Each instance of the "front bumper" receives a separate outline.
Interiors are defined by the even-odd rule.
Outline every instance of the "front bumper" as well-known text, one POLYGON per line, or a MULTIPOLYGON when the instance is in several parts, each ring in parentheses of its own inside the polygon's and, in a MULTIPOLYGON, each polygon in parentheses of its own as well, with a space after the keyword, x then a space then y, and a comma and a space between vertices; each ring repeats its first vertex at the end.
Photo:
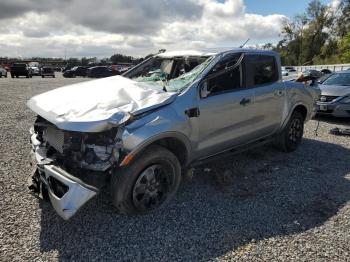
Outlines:
POLYGON ((63 219, 67 220, 73 216, 82 206, 99 192, 99 189, 93 186, 87 184, 78 178, 67 172, 61 168, 54 164, 54 160, 46 157, 46 149, 40 145, 40 141, 36 139, 35 134, 31 134, 32 153, 37 167, 32 179, 33 183, 30 188, 36 193, 48 196, 52 205, 55 210, 63 219))
POLYGON ((317 102, 317 114, 320 115, 327 115, 337 117, 350 117, 350 104, 345 104, 337 102, 329 103, 321 102, 317 102))

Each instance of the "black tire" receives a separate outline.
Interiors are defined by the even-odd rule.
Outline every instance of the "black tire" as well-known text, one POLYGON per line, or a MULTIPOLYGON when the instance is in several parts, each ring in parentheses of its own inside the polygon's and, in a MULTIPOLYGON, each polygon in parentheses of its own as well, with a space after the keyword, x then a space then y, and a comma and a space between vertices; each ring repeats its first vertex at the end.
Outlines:
POLYGON ((2 78, 2 74, 1 73, 0 78, 2 78))
POLYGON ((8 76, 6 72, 5 77, 6 79, 8 76))
POLYGON ((286 152, 292 152, 296 150, 301 143, 303 135, 304 127, 304 117, 300 112, 296 111, 294 111, 290 119, 285 127, 278 137, 276 138, 275 143, 275 144, 281 151, 286 152))
POLYGON ((128 166, 119 169, 115 171, 111 178, 111 192, 113 205, 121 212, 128 215, 149 213, 164 206, 175 196, 181 180, 181 166, 176 156, 164 147, 155 145, 151 146, 134 159, 128 166))
POLYGON ((14 74, 11 73, 11 78, 14 78, 15 77, 14 74))
POLYGON ((41 77, 44 78, 43 74, 41 77))
POLYGON ((16 78, 19 78, 19 75, 16 75, 16 78))

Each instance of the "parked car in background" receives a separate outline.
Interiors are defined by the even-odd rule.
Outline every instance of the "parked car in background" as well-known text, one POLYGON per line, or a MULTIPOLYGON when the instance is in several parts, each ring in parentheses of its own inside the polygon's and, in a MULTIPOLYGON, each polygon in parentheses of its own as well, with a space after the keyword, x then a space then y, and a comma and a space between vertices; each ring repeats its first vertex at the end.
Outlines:
POLYGON ((287 70, 289 72, 296 72, 297 70, 292 66, 285 66, 285 70, 287 70))
POLYGON ((4 67, 0 66, 0 78, 3 77, 7 77, 7 71, 4 67))
POLYGON ((49 77, 47 76, 55 78, 55 73, 53 69, 54 68, 48 67, 43 67, 41 70, 41 74, 42 78, 49 77))
POLYGON ((31 78, 32 76, 32 71, 30 67, 27 64, 23 63, 13 63, 10 69, 11 75, 12 78, 16 77, 17 78, 20 76, 25 76, 27 78, 31 78))
POLYGON ((88 69, 87 70, 87 76, 93 78, 99 78, 108 77, 112 76, 117 75, 120 73, 118 72, 110 69, 112 68, 105 66, 95 66, 97 67, 92 67, 88 69))
POLYGON ((80 207, 106 187, 111 190, 111 202, 122 212, 128 214, 142 214, 150 212, 167 204, 175 195, 186 169, 214 158, 260 145, 273 142, 283 151, 290 152, 296 150, 302 141, 304 124, 314 115, 316 100, 320 93, 318 89, 295 82, 281 82, 280 58, 277 53, 265 50, 235 49, 219 53, 210 53, 198 51, 165 52, 152 57, 131 69, 122 76, 116 76, 59 88, 31 98, 27 104, 38 116, 31 131, 31 142, 37 169, 32 177, 33 183, 30 188, 36 193, 48 198, 59 215, 65 219, 72 217, 80 207))
POLYGON ((67 65, 66 66, 62 68, 62 72, 64 72, 73 68, 71 67, 73 66, 67 65))
POLYGON ((308 75, 313 75, 316 79, 316 80, 324 76, 325 75, 321 72, 317 70, 313 69, 308 69, 303 72, 302 73, 302 74, 307 76, 308 75))
POLYGON ((319 100, 317 102, 318 109, 316 114, 324 115, 328 115, 336 117, 350 117, 350 71, 342 71, 331 74, 328 78, 318 85, 321 91, 321 95, 319 100))
POLYGON ((326 75, 326 74, 330 74, 333 72, 329 69, 322 69, 321 72, 326 75))
POLYGON ((282 70, 282 76, 288 76, 289 74, 289 72, 287 70, 283 69, 282 70))
POLYGON ((40 76, 40 71, 39 67, 34 66, 30 66, 30 67, 32 74, 33 75, 40 76))
POLYGON ((63 74, 64 77, 71 78, 78 77, 76 76, 85 77, 87 74, 87 67, 81 66, 76 66, 69 70, 66 70, 63 74))

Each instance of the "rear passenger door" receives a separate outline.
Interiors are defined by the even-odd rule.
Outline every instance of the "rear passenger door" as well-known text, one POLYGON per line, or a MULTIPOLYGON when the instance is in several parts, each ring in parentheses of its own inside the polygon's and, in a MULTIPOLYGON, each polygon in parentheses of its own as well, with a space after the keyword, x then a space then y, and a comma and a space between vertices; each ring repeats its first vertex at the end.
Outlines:
POLYGON ((274 133, 280 125, 284 109, 285 92, 286 92, 283 84, 280 80, 280 73, 278 69, 280 66, 280 61, 274 55, 246 54, 245 60, 246 78, 246 82, 247 88, 254 91, 254 102, 252 110, 256 120, 253 127, 256 133, 256 137, 263 137, 274 133))

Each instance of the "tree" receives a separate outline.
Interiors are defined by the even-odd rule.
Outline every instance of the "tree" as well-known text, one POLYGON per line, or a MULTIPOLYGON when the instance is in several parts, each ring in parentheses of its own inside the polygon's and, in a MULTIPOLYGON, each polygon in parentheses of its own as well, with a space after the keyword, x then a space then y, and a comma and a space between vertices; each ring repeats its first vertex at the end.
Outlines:
POLYGON ((340 9, 341 14, 336 21, 336 31, 337 35, 341 38, 345 37, 350 31, 350 0, 342 0, 340 4, 340 9))
MULTIPOLYGON (((309 4, 305 13, 297 16, 292 20, 285 20, 282 24, 281 33, 283 40, 279 42, 275 50, 281 53, 282 58, 282 62, 289 64, 298 65, 314 64, 316 62, 324 61, 330 58, 334 59, 337 55, 338 45, 338 40, 333 39, 330 33, 332 28, 335 23, 335 19, 331 10, 327 5, 323 4, 318 0, 312 0, 309 4)), ((345 1, 350 1, 350 0, 342 0, 345 1)))
POLYGON ((114 64, 123 63, 132 63, 134 62, 134 58, 132 56, 128 56, 121 54, 115 54, 110 57, 110 61, 114 64))
POLYGON ((341 62, 346 63, 350 63, 350 32, 348 32, 348 34, 342 38, 339 49, 341 54, 340 56, 341 62))

